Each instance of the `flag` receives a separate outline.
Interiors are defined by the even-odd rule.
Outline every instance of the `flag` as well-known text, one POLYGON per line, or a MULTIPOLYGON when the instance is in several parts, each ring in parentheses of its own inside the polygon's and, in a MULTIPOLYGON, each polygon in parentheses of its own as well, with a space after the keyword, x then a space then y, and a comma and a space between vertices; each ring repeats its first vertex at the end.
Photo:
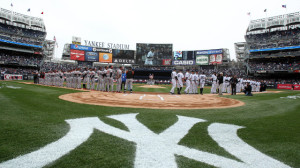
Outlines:
POLYGON ((29 12, 30 12, 30 8, 26 11, 29 12))
POLYGON ((264 12, 267 12, 267 9, 265 9, 264 12))
POLYGON ((11 2, 11 7, 13 7, 13 4, 11 2))
POLYGON ((54 35, 53 40, 54 40, 57 47, 58 49, 58 43, 56 41, 56 37, 54 35))
POLYGON ((44 14, 44 12, 41 12, 41 14, 44 14))
POLYGON ((252 14, 249 12, 246 14, 250 16, 252 14))
POLYGON ((286 8, 286 5, 282 5, 282 8, 286 8))
POLYGON ((53 40, 56 41, 56 37, 54 36, 53 40))

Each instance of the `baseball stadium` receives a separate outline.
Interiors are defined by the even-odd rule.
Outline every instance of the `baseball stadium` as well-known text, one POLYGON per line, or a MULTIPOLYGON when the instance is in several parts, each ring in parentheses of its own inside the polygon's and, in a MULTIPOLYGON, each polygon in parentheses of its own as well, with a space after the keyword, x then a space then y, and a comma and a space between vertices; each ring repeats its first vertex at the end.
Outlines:
POLYGON ((49 32, 46 28, 48 22, 44 18, 31 15, 29 7, 27 13, 14 11, 13 6, 18 3, 10 3, 11 9, 0 8, 0 168, 83 167, 120 168, 284 168, 300 168, 300 12, 295 12, 249 20, 247 27, 242 27, 244 41, 232 43, 234 52, 225 46, 208 49, 199 47, 194 49, 178 50, 175 43, 136 42, 134 50, 124 43, 106 43, 93 40, 84 40, 79 36, 69 36, 69 42, 64 44, 59 60, 55 59, 58 48, 57 35, 49 41, 49 32), (234 60, 231 51, 236 55, 234 60))

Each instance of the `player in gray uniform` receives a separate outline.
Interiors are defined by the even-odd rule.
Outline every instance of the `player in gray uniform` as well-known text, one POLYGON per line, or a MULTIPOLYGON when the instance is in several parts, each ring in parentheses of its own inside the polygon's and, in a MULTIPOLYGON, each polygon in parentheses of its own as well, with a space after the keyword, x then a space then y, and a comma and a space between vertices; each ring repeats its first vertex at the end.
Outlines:
POLYGON ((117 71, 116 77, 117 81, 117 86, 116 90, 119 94, 121 91, 122 77, 122 72, 123 68, 121 65, 117 71))
POLYGON ((114 70, 112 65, 109 66, 110 72, 109 81, 109 85, 112 92, 114 91, 114 79, 113 79, 115 74, 115 70, 114 70))
POLYGON ((90 90, 95 90, 95 80, 96 74, 94 69, 91 69, 90 76, 90 82, 91 80, 90 85, 90 90))
POLYGON ((172 73, 171 74, 172 87, 170 91, 170 94, 174 94, 174 90, 176 86, 177 82, 177 76, 176 69, 173 69, 172 73))
POLYGON ((108 91, 107 87, 108 88, 109 87, 108 82, 108 74, 107 76, 108 70, 108 66, 105 66, 103 73, 104 77, 104 83, 103 88, 104 86, 104 91, 108 91))
POLYGON ((181 69, 180 71, 179 69, 179 73, 177 75, 177 91, 180 96, 181 92, 181 91, 183 87, 183 82, 184 76, 181 69))
POLYGON ((199 77, 200 79, 200 94, 203 95, 203 90, 205 85, 206 75, 205 76, 204 71, 202 71, 199 77))
POLYGON ((84 70, 81 75, 83 82, 83 89, 87 89, 87 73, 88 73, 86 68, 84 68, 84 70))
POLYGON ((111 85, 111 83, 112 71, 111 66, 109 66, 106 71, 106 83, 105 81, 106 85, 106 89, 109 93, 110 90, 113 91, 113 88, 110 89, 111 85))
POLYGON ((184 77, 186 82, 186 88, 184 92, 186 93, 184 94, 188 94, 189 93, 190 85, 191 85, 190 76, 189 70, 187 70, 184 77))
POLYGON ((91 75, 91 72, 89 68, 87 71, 87 76, 86 74, 87 79, 87 83, 86 86, 88 90, 90 89, 90 85, 91 81, 90 82, 91 78, 90 79, 91 75))
POLYGON ((102 67, 100 67, 97 72, 98 77, 97 88, 96 90, 101 91, 102 89, 102 82, 103 78, 102 71, 102 67))
POLYGON ((62 71, 59 71, 59 87, 63 87, 64 79, 64 75, 62 71))
POLYGON ((78 68, 77 71, 77 89, 81 89, 81 88, 82 76, 81 78, 82 74, 80 70, 80 68, 78 68))

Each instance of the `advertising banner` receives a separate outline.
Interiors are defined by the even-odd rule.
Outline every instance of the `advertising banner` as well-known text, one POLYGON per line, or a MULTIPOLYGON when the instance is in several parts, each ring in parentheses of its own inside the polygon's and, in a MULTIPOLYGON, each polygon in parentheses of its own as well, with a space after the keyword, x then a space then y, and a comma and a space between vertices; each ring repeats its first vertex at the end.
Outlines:
POLYGON ((99 53, 99 62, 104 63, 112 63, 112 53, 99 53))
POLYGON ((42 48, 44 47, 36 45, 30 44, 22 43, 11 41, 0 39, 0 42, 3 42, 13 44, 25 46, 31 47, 42 48))
POLYGON ((202 50, 196 51, 196 55, 207 55, 218 54, 222 54, 223 52, 223 50, 221 49, 217 49, 213 50, 202 50))
POLYGON ((292 85, 294 84, 277 84, 277 89, 282 89, 291 90, 294 85, 294 90, 300 90, 300 85, 296 84, 292 85))
POLYGON ((222 62, 222 54, 212 54, 214 55, 210 55, 209 58, 210 58, 209 63, 212 64, 221 64, 222 62))
POLYGON ((23 80, 23 75, 8 74, 7 74, 4 74, 4 80, 23 80))
POLYGON ((113 63, 126 64, 135 64, 135 60, 133 59, 125 59, 117 58, 113 58, 113 63))
POLYGON ((70 47, 70 49, 78 50, 89 51, 93 51, 93 47, 84 46, 75 44, 71 44, 70 47))
POLYGON ((195 60, 173 60, 172 64, 175 65, 181 66, 181 65, 185 66, 186 65, 195 65, 195 60))
POLYGON ((99 56, 97 52, 85 52, 85 61, 95 62, 99 62, 99 56))
POLYGON ((196 65, 208 65, 209 61, 209 56, 207 55, 197 55, 196 58, 196 65))
POLYGON ((161 64, 166 65, 172 65, 171 62, 172 64, 172 59, 163 59, 162 61, 164 62, 161 64))
POLYGON ((84 51, 76 50, 71 49, 70 52, 70 59, 73 60, 81 61, 85 61, 85 52, 84 51))

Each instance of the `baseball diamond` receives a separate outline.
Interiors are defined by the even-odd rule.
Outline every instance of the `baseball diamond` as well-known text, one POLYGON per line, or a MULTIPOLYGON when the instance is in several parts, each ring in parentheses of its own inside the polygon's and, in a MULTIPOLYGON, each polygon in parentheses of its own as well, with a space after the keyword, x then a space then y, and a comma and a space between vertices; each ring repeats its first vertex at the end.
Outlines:
POLYGON ((299 0, 279 1, 239 0, 191 1, 158 0, 146 1, 141 0, 85 1, 58 0, 44 1, 33 0, 25 1, 12 1, 0 1, 0 168, 175 168, 300 168, 300 9, 299 0))

